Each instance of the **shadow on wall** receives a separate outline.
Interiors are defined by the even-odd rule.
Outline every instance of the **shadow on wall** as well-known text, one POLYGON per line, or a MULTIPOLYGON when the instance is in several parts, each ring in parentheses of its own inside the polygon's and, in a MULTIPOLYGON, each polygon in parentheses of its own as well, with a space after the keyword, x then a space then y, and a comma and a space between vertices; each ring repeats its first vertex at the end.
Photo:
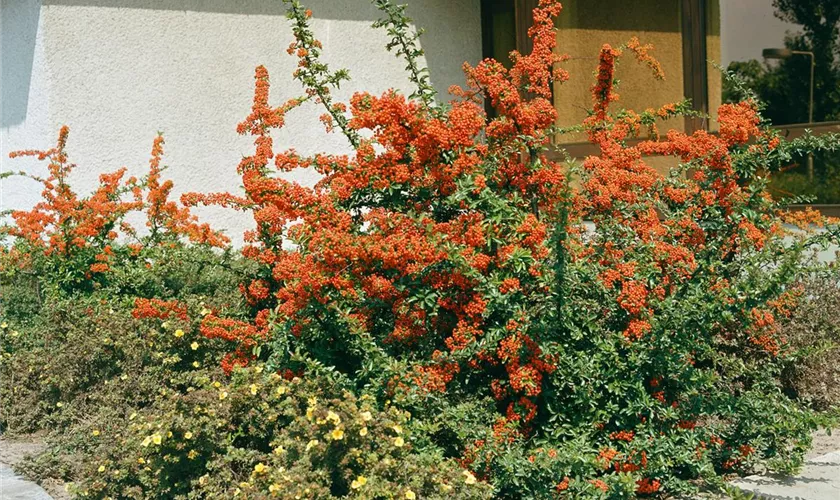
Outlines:
POLYGON ((561 26, 590 30, 625 31, 630 33, 647 32, 670 32, 677 33, 681 32, 679 12, 679 7, 672 4, 660 5, 655 1, 627 2, 626 0, 600 0, 596 2, 576 0, 562 2, 564 9, 557 22, 561 26))
POLYGON ((9 127, 23 122, 26 116, 33 62, 35 45, 41 6, 41 0, 0 0, 0 127, 9 127))
MULTIPOLYGON (((26 117, 36 38, 42 4, 47 8, 52 5, 58 6, 189 11, 244 15, 269 15, 278 17, 278 29, 282 29, 285 16, 285 5, 279 0, 244 0, 240 1, 222 0, 0 0, 0 25, 2 29, 2 48, 0 52, 2 101, 2 127, 9 127, 23 122, 26 117)), ((433 84, 437 71, 453 59, 445 54, 459 49, 451 47, 451 37, 438 37, 434 33, 458 32, 460 28, 458 21, 462 16, 446 16, 454 9, 469 9, 479 16, 479 0, 423 0, 423 8, 412 8, 409 1, 408 14, 417 26, 427 28, 427 34, 420 39, 433 84)), ((303 0, 306 7, 312 9, 314 18, 373 22, 380 17, 380 12, 367 0, 303 0)), ((438 88, 444 98, 446 88, 438 88)), ((285 47, 278 47, 279 52, 285 47)))

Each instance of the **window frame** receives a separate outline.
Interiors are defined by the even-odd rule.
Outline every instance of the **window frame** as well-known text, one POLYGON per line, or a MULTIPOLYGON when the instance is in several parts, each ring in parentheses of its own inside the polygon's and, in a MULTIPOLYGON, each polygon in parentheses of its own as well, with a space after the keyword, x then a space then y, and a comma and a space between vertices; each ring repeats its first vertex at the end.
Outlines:
MULTIPOLYGON (((693 109, 708 116, 710 109, 710 103, 708 83, 707 41, 708 31, 708 0, 680 0, 681 35, 682 45, 684 94, 686 98, 691 99, 693 109)), ((519 52, 527 54, 533 47, 527 32, 532 24, 531 12, 538 4, 540 0, 511 0, 514 4, 515 15, 516 47, 519 52)), ((780 131, 784 137, 791 139, 803 135, 806 129, 817 135, 828 133, 840 133, 840 121, 784 125, 772 127, 780 131)), ((567 155, 573 158, 582 158, 599 154, 598 147, 590 143, 567 143, 547 151, 547 156, 554 161, 564 161, 567 155)), ((810 208, 820 211, 823 215, 840 217, 840 204, 799 204, 787 206, 789 210, 794 211, 810 208)), ((709 130, 709 121, 703 118, 685 117, 685 131, 690 134, 698 130, 709 130)), ((630 139, 629 144, 637 144, 645 139, 630 139)), ((483 28, 482 35, 487 36, 483 28)))

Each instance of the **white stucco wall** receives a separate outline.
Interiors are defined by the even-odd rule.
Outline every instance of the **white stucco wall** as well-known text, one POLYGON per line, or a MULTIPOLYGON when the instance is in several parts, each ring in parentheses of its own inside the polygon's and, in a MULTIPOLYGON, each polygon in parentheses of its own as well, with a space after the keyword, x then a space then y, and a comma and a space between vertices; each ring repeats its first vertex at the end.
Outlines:
MULTIPOLYGON (((278 104, 302 91, 290 76, 297 62, 284 51, 292 39, 281 0, 0 0, 0 170, 25 170, 40 174, 45 168, 29 158, 8 160, 10 150, 51 147, 62 123, 71 127, 68 150, 78 167, 73 181, 82 193, 94 187, 98 174, 127 165, 131 174, 142 175, 146 170, 151 143, 157 131, 164 132, 166 176, 174 180, 177 193, 188 191, 211 192, 238 188, 239 184, 235 169, 242 155, 251 153, 250 139, 236 135, 235 126, 248 113, 252 98, 254 66, 266 65, 272 78, 272 102, 278 104)), ((385 50, 386 34, 369 26, 380 15, 368 0, 309 0, 304 2, 313 12, 315 32, 324 45, 325 60, 334 68, 347 67, 353 80, 335 94, 344 101, 357 89, 378 93, 391 88, 411 91, 402 62, 385 50)), ((479 0, 408 0, 410 17, 427 31, 421 41, 433 83, 444 96, 449 85, 463 82, 462 63, 479 61, 481 52, 479 0)), ((325 134, 317 118, 323 111, 314 104, 292 113, 288 127, 274 137, 277 149, 294 147, 302 153, 343 151, 347 147, 342 136, 325 134)), ((2 181, 0 205, 5 209, 29 208, 41 196, 39 184, 23 179, 7 179, 2 181)), ((222 227, 237 241, 250 221, 240 214, 214 208, 201 210, 202 218, 222 227)), ((312 173, 300 172, 294 178, 307 184, 314 181, 312 173)))

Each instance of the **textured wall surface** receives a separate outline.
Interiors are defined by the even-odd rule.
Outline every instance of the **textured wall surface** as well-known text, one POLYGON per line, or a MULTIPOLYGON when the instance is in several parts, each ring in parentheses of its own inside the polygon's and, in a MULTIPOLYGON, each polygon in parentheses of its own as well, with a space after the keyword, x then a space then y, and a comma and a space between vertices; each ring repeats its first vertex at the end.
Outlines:
MULTIPOLYGON (((53 144, 60 125, 70 125, 69 158, 78 165, 73 180, 83 193, 94 187, 98 174, 126 166, 132 175, 145 173, 152 141, 157 131, 165 133, 167 177, 174 179, 177 192, 231 190, 240 186, 235 171, 240 158, 251 151, 250 140, 235 133, 236 124, 247 115, 252 97, 254 67, 262 63, 268 68, 273 83, 271 102, 278 104, 302 91, 290 76, 297 62, 284 51, 292 39, 280 0, 0 0, 0 168, 43 173, 44 167, 29 159, 8 160, 9 151, 26 148, 46 148, 53 144)), ((403 69, 404 63, 385 50, 386 34, 369 26, 379 16, 368 0, 310 0, 303 2, 313 11, 316 36, 323 42, 325 59, 333 69, 348 67, 352 80, 335 95, 346 101, 356 89, 379 93, 393 87, 408 92, 412 89, 403 69)), ((476 63, 481 57, 479 0, 409 0, 409 16, 427 31, 421 41, 433 82, 445 101, 449 85, 463 82, 462 62, 476 63)), ((323 110, 313 105, 292 112, 287 128, 274 135, 277 149, 294 147, 303 154, 319 151, 340 152, 347 147, 341 135, 326 135, 317 119, 323 110)), ((2 209, 29 208, 40 196, 39 184, 23 179, 7 179, 2 181, 2 209)), ((202 217, 226 229, 236 240, 250 223, 240 214, 214 208, 201 210, 202 217)), ((309 171, 290 174, 300 182, 310 184, 317 178, 309 171)))
MULTIPOLYGON (((591 104, 591 86, 594 82, 594 73, 597 67, 599 51, 605 42, 618 47, 635 35, 644 44, 651 43, 654 47, 650 54, 659 61, 665 74, 665 80, 655 80, 647 67, 636 62, 632 54, 626 53, 619 63, 616 74, 621 83, 617 91, 620 97, 615 106, 639 111, 682 100, 684 96, 683 61, 680 3, 675 1, 647 0, 628 2, 621 0, 601 0, 597 2, 582 0, 563 1, 564 9, 557 22, 558 27, 557 40, 560 53, 568 54, 571 59, 562 65, 570 72, 571 78, 568 82, 555 85, 555 102, 558 109, 558 126, 566 127, 580 123, 586 116, 591 104)), ((718 0, 709 0, 707 15, 708 31, 706 39, 708 60, 720 62, 720 11, 718 0)), ((721 98, 721 80, 719 71, 708 66, 709 111, 714 119, 721 98)), ((560 144, 586 141, 585 134, 569 134, 558 138, 560 144)), ((660 126, 662 130, 684 128, 684 121, 678 118, 660 126)))
MULTIPOLYGON (((679 2, 662 2, 655 0, 628 2, 617 0, 604 0, 598 3, 581 0, 564 1, 564 10, 558 20, 557 38, 559 51, 570 56, 570 60, 562 65, 571 73, 570 81, 555 85, 555 102, 558 109, 558 126, 567 127, 580 123, 587 115, 587 111, 591 106, 591 90, 600 50, 605 42, 617 47, 625 43, 634 35, 643 43, 651 43, 655 47, 651 53, 661 64, 666 76, 664 81, 655 80, 646 66, 637 63, 629 52, 620 62, 617 69, 617 77, 621 82, 617 91, 621 98, 614 106, 642 111, 647 108, 681 100, 683 96, 683 60, 679 2)), ((586 141, 585 134, 569 134, 558 138, 559 143, 586 141)), ((682 119, 669 123, 669 128, 683 128, 682 119)))

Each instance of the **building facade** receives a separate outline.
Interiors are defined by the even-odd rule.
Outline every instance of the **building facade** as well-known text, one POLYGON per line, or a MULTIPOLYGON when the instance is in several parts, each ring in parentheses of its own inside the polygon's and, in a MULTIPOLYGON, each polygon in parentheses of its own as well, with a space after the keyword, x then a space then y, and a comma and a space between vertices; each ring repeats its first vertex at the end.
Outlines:
MULTIPOLYGON (((45 168, 30 158, 9 161, 9 151, 50 146, 62 124, 70 126, 69 152, 78 167, 73 180, 82 193, 95 186, 98 174, 127 166, 131 174, 143 175, 154 135, 164 132, 166 176, 174 180, 176 192, 232 190, 237 187, 236 164, 252 148, 248 138, 235 135, 236 124, 247 115, 252 97, 254 67, 265 64, 271 74, 273 103, 301 94, 301 86, 290 77, 297 61, 284 52, 292 38, 282 2, 273 0, 0 0, 0 170, 24 170, 38 175, 45 168)), ((643 43, 653 43, 667 77, 662 81, 653 80, 647 69, 627 59, 619 68, 621 105, 639 110, 690 97, 696 109, 713 116, 721 98, 721 75, 708 61, 721 62, 721 11, 720 0, 566 0, 557 24, 559 50, 571 57, 565 64, 573 78, 553 90, 561 127, 580 123, 591 103, 589 89, 602 43, 619 45, 637 35, 643 43)), ((432 82, 445 100, 448 86, 463 83, 462 63, 493 55, 503 61, 510 49, 529 50, 530 12, 539 0, 408 0, 408 14, 426 33, 421 40, 432 82)), ((411 90, 402 61, 386 51, 387 34, 370 26, 380 13, 368 0, 306 0, 314 15, 313 29, 324 44, 324 59, 334 68, 349 68, 352 80, 336 94, 346 102, 354 91, 411 90)), ((323 112, 314 105, 293 111, 286 128, 275 137, 277 148, 295 148, 302 153, 347 151, 343 136, 325 133, 317 118, 323 112)), ((28 208, 39 199, 40 189, 36 182, 13 177, 2 180, 0 206, 3 210, 28 208)), ((250 222, 234 212, 208 207, 199 214, 226 229, 235 241, 250 222)), ((572 155, 580 158, 595 151, 575 134, 555 138, 572 155)), ((714 127, 712 121, 693 119, 675 121, 666 126, 686 131, 714 127)), ((311 185, 318 179, 312 172, 291 173, 298 182, 311 185)), ((653 165, 663 170, 671 166, 670 159, 651 159, 653 165)))
MULTIPOLYGON (((272 77, 272 101, 278 104, 303 92, 291 75, 298 61, 284 51, 293 39, 281 0, 0 0, 0 170, 21 170, 40 175, 46 167, 31 158, 8 159, 9 151, 51 147, 62 124, 70 126, 68 151, 77 168, 72 181, 82 194, 96 186, 98 174, 126 166, 134 176, 146 172, 153 138, 159 130, 165 135, 165 176, 174 180, 176 193, 188 191, 209 192, 235 190, 240 183, 235 170, 242 156, 252 151, 251 139, 236 135, 236 125, 249 113, 253 95, 254 67, 264 64, 272 77)), ((308 0, 304 3, 314 12, 314 30, 325 46, 324 57, 333 69, 348 68, 352 80, 335 95, 346 102, 356 89, 380 93, 392 88, 411 91, 402 61, 386 51, 387 34, 370 26, 380 13, 368 0, 308 0)), ((417 24, 427 29, 422 43, 433 84, 444 93, 451 84, 463 83, 462 62, 481 60, 481 0, 411 0, 410 14, 417 24)), ((277 148, 296 148, 302 153, 347 151, 343 136, 325 133, 317 118, 324 112, 313 104, 292 112, 287 127, 276 136, 277 148)), ((39 199, 41 189, 36 182, 21 178, 2 179, 2 210, 28 208, 39 199)), ((235 242, 251 221, 232 211, 208 207, 198 213, 226 230, 235 242)), ((316 176, 302 172, 293 174, 300 183, 314 184, 316 176)))

